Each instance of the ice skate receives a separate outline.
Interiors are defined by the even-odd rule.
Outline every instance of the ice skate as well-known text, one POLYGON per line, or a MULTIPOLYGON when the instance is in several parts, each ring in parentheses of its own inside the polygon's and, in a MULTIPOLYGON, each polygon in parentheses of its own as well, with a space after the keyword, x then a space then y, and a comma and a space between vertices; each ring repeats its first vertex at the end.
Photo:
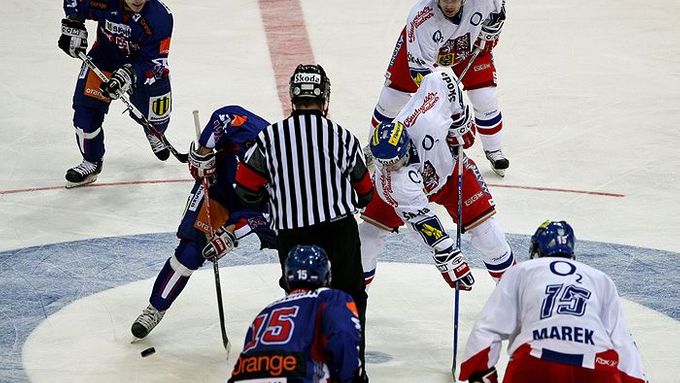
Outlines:
POLYGON ((158 138, 155 135, 147 133, 146 136, 149 143, 153 152, 158 159, 162 161, 166 161, 169 158, 170 154, 169 150, 163 142, 158 138))
POLYGON ((492 169, 495 173, 502 177, 505 177, 505 172, 509 166, 509 161, 504 155, 500 149, 493 151, 485 151, 486 158, 490 161, 492 169))
POLYGON ((141 339, 147 336, 159 323, 165 314, 165 310, 161 311, 157 310, 154 306, 150 304, 143 310, 142 314, 140 314, 132 325, 131 330, 132 334, 137 338, 141 339))
POLYGON ((101 160, 94 163, 84 160, 80 164, 67 170, 65 177, 67 182, 65 186, 68 189, 88 184, 96 181, 98 175, 102 169, 103 161, 101 160))

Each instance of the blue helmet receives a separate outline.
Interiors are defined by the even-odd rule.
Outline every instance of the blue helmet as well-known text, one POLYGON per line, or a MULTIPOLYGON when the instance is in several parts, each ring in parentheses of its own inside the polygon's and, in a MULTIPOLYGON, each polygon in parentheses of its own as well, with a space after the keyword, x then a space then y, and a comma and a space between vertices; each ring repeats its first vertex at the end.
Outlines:
POLYGON ((564 221, 553 221, 547 220, 541 224, 531 238, 530 253, 530 258, 539 257, 548 257, 552 256, 565 257, 575 259, 574 251, 575 241, 575 236, 572 227, 564 221))
POLYGON ((370 142, 370 148, 375 160, 383 166, 389 166, 397 163, 408 155, 410 146, 410 140, 406 128, 403 123, 397 121, 387 123, 383 122, 376 127, 370 142))
POLYGON ((316 245, 297 245, 289 251, 285 266, 285 277, 289 288, 311 288, 326 287, 330 285, 331 276, 330 265, 325 252, 322 248, 316 245))

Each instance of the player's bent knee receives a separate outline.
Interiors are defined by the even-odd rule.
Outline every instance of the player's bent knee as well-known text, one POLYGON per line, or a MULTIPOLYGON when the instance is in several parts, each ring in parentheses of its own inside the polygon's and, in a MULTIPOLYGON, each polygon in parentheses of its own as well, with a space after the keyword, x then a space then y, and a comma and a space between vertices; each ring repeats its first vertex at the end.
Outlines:
POLYGON ((92 132, 96 130, 102 126, 104 119, 105 113, 99 110, 91 108, 80 106, 75 106, 74 109, 73 122, 74 126, 79 128, 87 133, 92 132))
POLYGON ((185 276, 189 276, 194 271, 198 269, 205 261, 205 259, 202 255, 202 248, 199 243, 190 240, 182 239, 176 249, 174 256, 170 258, 171 267, 177 272, 185 276), (184 274, 188 272, 188 275, 184 274))
POLYGON ((472 246, 483 254, 483 260, 490 275, 496 280, 500 279, 503 273, 513 265, 515 264, 515 259, 512 251, 500 226, 492 216, 474 228, 470 230, 472 246))
POLYGON ((383 87, 379 97, 378 103, 376 106, 376 110, 386 117, 393 118, 398 114, 403 107, 410 99, 410 94, 387 87, 383 87))
POLYGON ((384 248, 387 232, 383 229, 378 227, 371 223, 364 221, 359 224, 358 226, 361 243, 361 251, 362 265, 364 272, 364 280, 366 285, 369 285, 373 280, 377 266, 377 258, 380 251, 384 248))

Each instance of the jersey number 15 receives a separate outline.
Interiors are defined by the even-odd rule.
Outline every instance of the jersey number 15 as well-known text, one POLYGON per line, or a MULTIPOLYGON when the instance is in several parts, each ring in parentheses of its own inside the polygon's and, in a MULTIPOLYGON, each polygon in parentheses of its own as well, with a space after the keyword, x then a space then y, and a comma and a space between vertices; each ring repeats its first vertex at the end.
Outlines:
POLYGON ((252 330, 252 338, 244 345, 243 353, 256 347, 258 342, 265 345, 287 344, 291 339, 294 331, 295 325, 293 318, 297 317, 299 306, 293 306, 291 307, 284 307, 275 309, 268 313, 263 313, 256 317, 251 326, 252 330))
POLYGON ((591 295, 590 291, 582 287, 576 286, 571 284, 566 286, 562 284, 547 285, 545 290, 546 296, 542 303, 540 319, 550 318, 554 313, 566 315, 581 316, 585 313, 587 301, 591 295))

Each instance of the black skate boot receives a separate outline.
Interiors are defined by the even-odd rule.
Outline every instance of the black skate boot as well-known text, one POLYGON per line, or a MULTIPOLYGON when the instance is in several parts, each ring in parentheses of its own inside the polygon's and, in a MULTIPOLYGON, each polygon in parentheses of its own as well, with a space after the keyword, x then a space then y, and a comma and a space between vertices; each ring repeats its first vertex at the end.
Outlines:
POLYGON ((166 161, 169 158, 170 154, 169 150, 161 140, 152 134, 147 133, 146 136, 149 143, 153 152, 158 159, 162 161, 166 161))
POLYGON ((67 182, 65 186, 68 189, 88 184, 96 181, 98 175, 102 169, 103 161, 101 160, 94 163, 84 160, 80 164, 66 171, 65 178, 67 182))
POLYGON ((162 319, 166 311, 165 310, 161 311, 157 310, 151 303, 148 307, 143 310, 142 314, 140 314, 132 325, 131 330, 132 333, 135 337, 140 339, 146 337, 159 323, 162 319))
POLYGON ((490 162, 493 171, 500 176, 504 178, 505 172, 509 166, 509 161, 504 155, 500 149, 493 151, 485 151, 486 157, 490 162))

